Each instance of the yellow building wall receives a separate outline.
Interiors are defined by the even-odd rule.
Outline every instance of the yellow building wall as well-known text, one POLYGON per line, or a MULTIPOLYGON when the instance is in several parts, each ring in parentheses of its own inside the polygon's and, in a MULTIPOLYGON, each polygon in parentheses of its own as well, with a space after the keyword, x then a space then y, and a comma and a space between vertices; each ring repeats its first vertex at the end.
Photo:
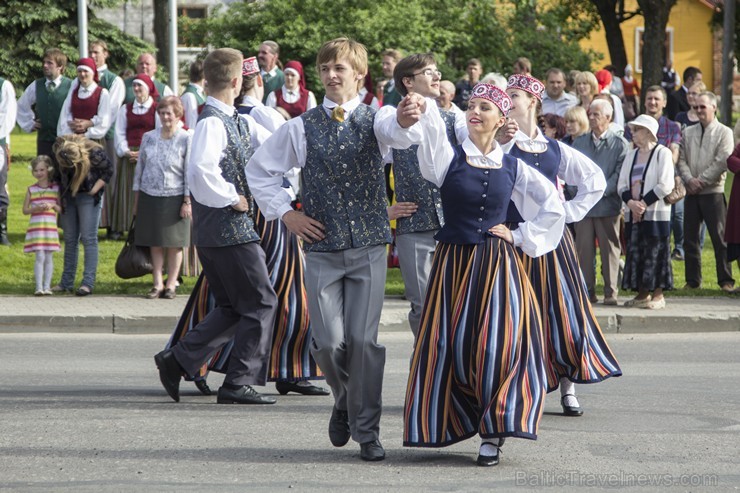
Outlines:
MULTIPOLYGON (((710 24, 713 10, 699 0, 679 0, 672 10, 667 27, 673 34, 673 54, 674 66, 680 77, 687 66, 696 66, 702 70, 703 78, 708 88, 714 87, 713 72, 713 36, 710 24)), ((635 39, 637 30, 644 27, 644 21, 642 16, 636 16, 621 24, 628 61, 634 68, 636 59, 636 44, 635 39)), ((610 57, 602 25, 599 30, 592 32, 591 37, 581 42, 584 48, 590 48, 603 55, 603 60, 592 69, 597 70, 610 63, 610 57)), ((637 0, 625 0, 625 11, 634 11, 637 7, 637 0)), ((641 73, 637 72, 635 77, 641 80, 641 73)))

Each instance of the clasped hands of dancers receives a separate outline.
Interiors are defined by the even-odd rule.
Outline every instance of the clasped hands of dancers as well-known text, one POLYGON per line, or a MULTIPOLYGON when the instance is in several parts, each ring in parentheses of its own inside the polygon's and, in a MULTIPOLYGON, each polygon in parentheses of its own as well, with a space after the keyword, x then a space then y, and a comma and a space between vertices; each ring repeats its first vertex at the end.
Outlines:
POLYGON ((405 157, 433 196, 440 198, 444 214, 434 231, 428 269, 420 271, 427 286, 409 374, 404 415, 404 447, 443 447, 480 434, 479 466, 497 465, 501 446, 507 437, 535 439, 546 393, 560 387, 565 415, 582 415, 572 383, 591 383, 622 374, 593 314, 565 222, 580 221, 606 187, 599 168, 581 154, 543 136, 536 125, 536 110, 545 85, 530 76, 512 76, 506 91, 482 82, 474 87, 466 114, 455 119, 429 99, 439 95, 439 74, 432 55, 411 55, 397 64, 393 79, 404 98, 397 108, 384 107, 375 112, 357 99, 358 84, 367 74, 367 53, 363 45, 343 37, 324 43, 317 57, 317 69, 326 93, 323 104, 284 124, 263 142, 256 138, 258 124, 248 115, 232 119, 234 98, 258 75, 235 49, 216 49, 203 62, 210 95, 195 130, 189 177, 199 252, 215 303, 210 313, 171 348, 154 357, 167 393, 178 402, 181 375, 195 378, 204 361, 217 359, 224 344, 231 347, 224 384, 219 391, 218 403, 271 404, 276 399, 258 393, 251 385, 265 385, 268 365, 271 379, 281 380, 273 346, 271 359, 270 338, 278 321, 290 318, 296 308, 280 293, 273 275, 289 270, 292 287, 299 286, 311 317, 309 372, 292 371, 290 391, 297 388, 296 382, 324 374, 335 398, 328 429, 331 444, 342 447, 352 438, 361 445, 360 458, 370 461, 385 459, 379 429, 385 348, 376 342, 385 281, 385 250, 390 237, 386 207, 383 158, 390 149, 417 148, 405 157), (296 214, 290 207, 291 196, 282 187, 284 174, 294 168, 302 169, 303 212, 296 214), (579 188, 573 203, 564 208, 556 188, 557 177, 579 188), (289 252, 291 269, 265 263, 265 252, 289 252), (507 114, 517 123, 518 131, 507 127, 507 148, 496 142, 496 133, 507 124, 507 114), (226 182, 218 201, 206 186, 215 177, 226 182), (243 198, 260 206, 243 213, 232 212, 243 198), (279 246, 266 246, 266 236, 283 238, 279 246), (283 233, 264 235, 268 224, 283 233), (305 264, 296 234, 304 239, 305 264), (307 228, 320 229, 320 236, 306 234, 307 228), (223 231, 238 231, 239 237, 229 237, 223 231))

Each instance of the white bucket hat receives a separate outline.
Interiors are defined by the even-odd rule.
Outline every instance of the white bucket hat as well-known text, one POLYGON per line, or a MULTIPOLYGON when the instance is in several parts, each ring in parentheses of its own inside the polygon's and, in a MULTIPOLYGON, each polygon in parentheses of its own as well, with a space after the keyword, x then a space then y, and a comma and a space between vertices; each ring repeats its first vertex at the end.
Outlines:
POLYGON ((648 129, 653 136, 656 141, 658 140, 657 133, 659 128, 659 124, 657 120, 650 116, 644 114, 640 115, 633 120, 627 123, 631 126, 639 126, 648 129))

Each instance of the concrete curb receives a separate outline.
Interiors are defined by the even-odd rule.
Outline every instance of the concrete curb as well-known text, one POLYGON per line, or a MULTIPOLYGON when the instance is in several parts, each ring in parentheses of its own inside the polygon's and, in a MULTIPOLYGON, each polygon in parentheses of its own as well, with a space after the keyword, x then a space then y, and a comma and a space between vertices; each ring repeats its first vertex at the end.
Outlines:
MULTIPOLYGON (((182 296, 173 301, 161 300, 152 301, 133 296, 63 297, 45 298, 42 305, 38 305, 38 298, 17 296, 0 296, 0 333, 48 332, 61 333, 171 334, 188 298, 182 296), (43 306, 44 314, 38 314, 39 306, 43 306)), ((655 311, 598 304, 594 306, 594 312, 604 332, 609 333, 678 333, 740 331, 740 299, 727 297, 710 298, 670 298, 667 309, 655 311)), ((408 303, 399 297, 386 297, 380 323, 380 330, 386 332, 409 330, 407 321, 408 303)))

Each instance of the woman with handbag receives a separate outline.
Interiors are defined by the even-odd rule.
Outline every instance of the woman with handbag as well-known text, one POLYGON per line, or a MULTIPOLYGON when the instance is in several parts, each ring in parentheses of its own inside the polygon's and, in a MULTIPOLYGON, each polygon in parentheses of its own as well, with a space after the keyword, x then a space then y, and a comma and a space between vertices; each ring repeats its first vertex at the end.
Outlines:
POLYGON ((161 127, 143 134, 133 181, 135 226, 135 245, 147 246, 151 249, 153 286, 146 296, 150 299, 160 298, 173 299, 176 295, 176 284, 183 258, 182 249, 190 244, 191 199, 186 178, 187 163, 189 158, 192 134, 184 129, 180 120, 184 112, 180 99, 170 95, 160 101, 156 110, 161 122, 161 127), (167 284, 163 280, 165 251, 167 260, 167 284))
POLYGON ((674 189, 674 179, 672 153, 668 148, 657 143, 658 121, 647 115, 640 115, 629 124, 635 148, 625 158, 618 181, 618 191, 625 205, 625 229, 627 241, 627 254, 621 288, 639 292, 636 297, 626 302, 625 306, 653 309, 665 308, 664 290, 673 288, 670 239, 670 218, 671 206, 663 200, 674 189))
POLYGON ((84 264, 81 284, 74 294, 80 296, 91 295, 94 288, 98 259, 98 239, 97 232, 102 206, 101 200, 104 188, 113 174, 113 167, 103 147, 79 134, 58 137, 53 148, 60 169, 62 189, 61 200, 62 205, 61 224, 64 234, 64 266, 60 283, 51 289, 55 292, 73 292, 77 268, 79 243, 82 243, 84 250, 84 264))

